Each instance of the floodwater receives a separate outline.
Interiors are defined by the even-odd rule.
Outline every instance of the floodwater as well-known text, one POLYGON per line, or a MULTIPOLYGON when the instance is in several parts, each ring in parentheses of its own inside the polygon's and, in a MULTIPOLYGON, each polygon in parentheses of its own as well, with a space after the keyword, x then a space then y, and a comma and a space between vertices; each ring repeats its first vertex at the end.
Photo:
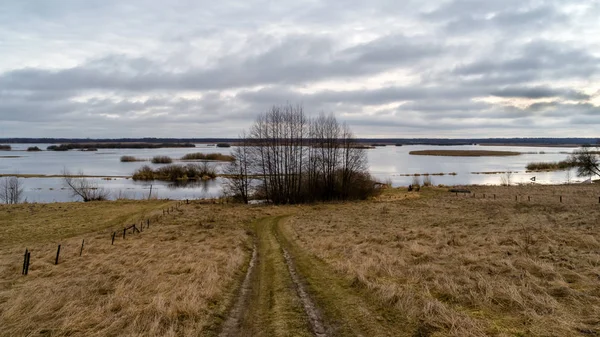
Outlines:
MULTIPOLYGON (((511 183, 530 183, 535 176, 535 183, 548 184, 582 181, 572 171, 568 175, 566 171, 526 173, 525 168, 528 162, 565 160, 575 148, 499 146, 451 146, 407 145, 379 147, 367 150, 370 172, 378 180, 384 182, 391 181, 394 186, 404 186, 412 183, 415 178, 407 174, 443 173, 444 175, 430 176, 433 184, 455 185, 474 184, 500 184, 504 174, 475 174, 475 172, 514 172, 511 177, 511 183), (411 150, 456 150, 491 150, 524 152, 520 156, 497 157, 453 157, 408 155, 411 150)), ((73 150, 64 152, 47 151, 35 152, 26 152, 28 146, 37 146, 44 151, 50 144, 11 144, 13 151, 0 151, 0 174, 28 174, 61 175, 65 169, 72 173, 82 172, 86 175, 105 176, 111 178, 89 178, 110 192, 113 199, 118 197, 142 199, 148 198, 152 187, 152 197, 178 199, 191 199, 217 197, 222 192, 220 179, 184 185, 177 185, 167 182, 138 182, 118 176, 129 176, 141 165, 160 166, 149 162, 120 162, 120 156, 127 155, 149 159, 156 155, 166 155, 176 159, 193 152, 228 154, 232 148, 218 148, 204 144, 196 144, 196 148, 126 149, 101 149, 91 152, 73 150), (2 156, 19 156, 16 158, 2 158, 2 156)), ((28 202, 51 202, 76 200, 64 186, 61 178, 24 178, 22 181, 25 189, 24 196, 28 202)))

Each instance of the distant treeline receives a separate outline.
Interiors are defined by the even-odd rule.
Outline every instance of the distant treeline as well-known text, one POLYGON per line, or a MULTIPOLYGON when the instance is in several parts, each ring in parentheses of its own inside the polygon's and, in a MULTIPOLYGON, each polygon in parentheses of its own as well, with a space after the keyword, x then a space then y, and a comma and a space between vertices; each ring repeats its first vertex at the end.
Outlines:
POLYGON ((105 149, 137 149, 160 148, 182 148, 195 147, 195 145, 191 143, 114 143, 91 143, 74 143, 55 145, 48 146, 46 150, 53 151, 66 151, 75 149, 86 150, 102 148, 105 149))
MULTIPOLYGON (((459 139, 437 138, 355 138, 357 142, 362 144, 393 145, 461 145, 484 144, 494 144, 521 145, 525 144, 538 145, 574 145, 597 144, 600 140, 599 138, 463 138, 459 139)), ((155 143, 163 144, 182 143, 202 143, 215 144, 220 143, 224 144, 240 142, 238 138, 138 138, 98 139, 62 138, 0 138, 0 143, 59 143, 64 144, 68 143, 72 144, 81 143, 155 143)))

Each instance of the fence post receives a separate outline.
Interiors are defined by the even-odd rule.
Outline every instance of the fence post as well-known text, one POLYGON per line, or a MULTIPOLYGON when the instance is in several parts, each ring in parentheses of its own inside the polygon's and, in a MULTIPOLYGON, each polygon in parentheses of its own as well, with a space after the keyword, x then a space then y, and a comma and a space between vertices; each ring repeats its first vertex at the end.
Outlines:
POLYGON ((82 256, 82 252, 84 247, 84 239, 82 239, 82 243, 80 251, 80 256, 79 254, 80 258, 82 256))
POLYGON ((486 197, 485 192, 483 195, 484 200, 486 197))
MULTIPOLYGON (((186 204, 189 204, 189 200, 187 198, 186 200, 186 204)), ((600 202, 600 198, 599 196, 599 200, 600 202)))
POLYGON ((564 202, 563 201, 562 194, 560 197, 560 203, 564 202))
POLYGON ((30 256, 31 252, 27 252, 26 264, 25 271, 25 275, 28 275, 28 272, 30 264, 30 256))
POLYGON ((150 219, 147 219, 147 228, 151 227, 150 226, 150 219))
POLYGON ((116 237, 116 232, 113 232, 112 238, 111 245, 114 245, 115 235, 116 237))
POLYGON ((528 196, 528 200, 530 203, 531 199, 530 201, 530 196, 528 196))
POLYGON ((143 231, 143 223, 144 225, 143 220, 140 225, 140 231, 143 231))
POLYGON ((57 265, 58 264, 60 251, 61 246, 59 243, 58 247, 55 261, 55 265, 57 265))
POLYGON ((496 198, 496 194, 494 194, 493 197, 494 201, 496 198))
POLYGON ((28 256, 28 250, 27 247, 24 254, 24 258, 22 271, 22 275, 26 275, 27 258, 28 256))
POLYGON ((516 194, 515 199, 515 201, 518 201, 518 196, 516 194))
POLYGON ((123 231, 123 239, 125 239, 126 233, 127 228, 124 228, 123 231))

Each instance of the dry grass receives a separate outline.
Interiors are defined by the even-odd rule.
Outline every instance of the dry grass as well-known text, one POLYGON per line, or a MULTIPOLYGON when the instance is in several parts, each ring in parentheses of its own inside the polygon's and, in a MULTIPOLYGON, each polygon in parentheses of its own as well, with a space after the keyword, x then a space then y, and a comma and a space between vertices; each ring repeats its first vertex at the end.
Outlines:
POLYGON ((149 161, 146 159, 142 158, 138 158, 134 156, 125 155, 120 157, 120 162, 132 162, 149 161))
POLYGON ((134 201, 0 206, 0 336, 48 335, 63 336, 215 336, 237 294, 234 290, 244 277, 252 245, 251 228, 258 232, 259 261, 254 300, 249 307, 240 335, 299 334, 307 330, 284 268, 278 237, 290 250, 316 304, 321 305, 336 336, 368 335, 459 336, 571 336, 600 334, 600 236, 596 227, 600 219, 599 190, 597 185, 469 187, 475 197, 451 194, 440 188, 425 188, 418 193, 389 188, 372 201, 287 207, 186 204, 139 234, 118 238, 112 247, 109 234, 128 223, 152 216, 166 206, 165 201, 134 201), (278 231, 275 222, 266 227, 255 219, 294 213, 278 231), (32 250, 30 276, 20 276, 24 247, 32 250), (57 243, 62 244, 60 265, 53 265, 57 243), (86 240, 83 256, 78 256, 82 238, 86 240))
MULTIPOLYGON (((415 335, 430 336, 556 336, 595 335, 600 333, 600 237, 596 225, 600 219, 599 190, 595 185, 570 186, 469 187, 475 194, 475 198, 456 195, 430 188, 422 197, 390 202, 377 201, 336 205, 319 205, 292 219, 293 238, 299 246, 317 256, 352 282, 352 286, 368 290, 384 307, 407 316, 412 323, 415 335), (559 195, 563 195, 563 203, 559 203, 559 195), (519 195, 519 202, 514 202, 515 195, 519 195)), ((387 190, 382 197, 388 193, 405 194, 387 190)))
POLYGON ((234 161, 234 157, 229 155, 225 155, 220 153, 207 153, 209 154, 201 153, 188 153, 181 158, 182 161, 203 160, 224 161, 234 161))
POLYGON ((412 155, 417 155, 440 156, 450 156, 471 157, 494 156, 511 156, 520 155, 520 152, 506 151, 498 151, 476 150, 419 150, 417 151, 410 151, 409 154, 412 155))
POLYGON ((172 215, 165 216, 159 223, 154 222, 140 234, 130 235, 124 240, 117 236, 114 247, 109 243, 112 230, 122 231, 122 222, 138 219, 142 214, 149 215, 154 208, 164 206, 160 201, 140 202, 112 202, 77 204, 21 205, 0 208, 0 280, 0 336, 45 335, 64 336, 213 336, 232 298, 233 291, 249 257, 250 239, 243 225, 256 217, 258 211, 250 207, 241 208, 224 205, 184 205, 172 215), (25 246, 32 250, 29 276, 20 276, 25 246), (58 266, 53 264, 57 243, 62 243, 61 261, 58 266), (86 240, 83 256, 78 256, 82 238, 86 240))

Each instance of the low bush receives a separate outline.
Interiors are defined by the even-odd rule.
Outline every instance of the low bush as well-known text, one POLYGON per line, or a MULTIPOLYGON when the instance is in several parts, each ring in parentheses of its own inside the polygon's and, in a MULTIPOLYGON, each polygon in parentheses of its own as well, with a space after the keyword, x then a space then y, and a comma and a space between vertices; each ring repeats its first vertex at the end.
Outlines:
POLYGON ((157 164, 169 164, 173 162, 172 158, 171 158, 167 156, 154 156, 151 161, 152 163, 157 164))
POLYGON ((154 169, 149 166, 145 165, 135 171, 132 177, 133 180, 159 180, 168 181, 205 180, 217 178, 217 173, 213 166, 212 166, 207 163, 201 164, 173 165, 169 165, 155 169, 154 169))
POLYGON ((228 143, 217 143, 216 146, 219 147, 224 148, 228 148, 232 146, 228 143))
POLYGON ((232 156, 228 155, 224 155, 220 153, 210 153, 206 154, 202 153, 190 153, 185 155, 180 159, 183 160, 204 160, 225 161, 233 161, 234 159, 232 156))
POLYGON ((35 146, 31 147, 29 147, 28 146, 27 151, 31 152, 42 151, 39 147, 35 146))
POLYGON ((47 150, 52 151, 67 151, 71 149, 70 145, 62 144, 60 145, 51 145, 47 147, 47 150))
POLYGON ((526 169, 530 171, 544 171, 565 170, 570 169, 577 166, 577 162, 567 159, 562 161, 556 162, 533 162, 527 164, 526 169))
POLYGON ((120 159, 121 162, 132 162, 145 161, 145 159, 138 158, 133 156, 129 156, 125 155, 126 156, 121 156, 120 159))
POLYGON ((10 145, 0 145, 0 150, 6 151, 10 151, 12 149, 10 145))

